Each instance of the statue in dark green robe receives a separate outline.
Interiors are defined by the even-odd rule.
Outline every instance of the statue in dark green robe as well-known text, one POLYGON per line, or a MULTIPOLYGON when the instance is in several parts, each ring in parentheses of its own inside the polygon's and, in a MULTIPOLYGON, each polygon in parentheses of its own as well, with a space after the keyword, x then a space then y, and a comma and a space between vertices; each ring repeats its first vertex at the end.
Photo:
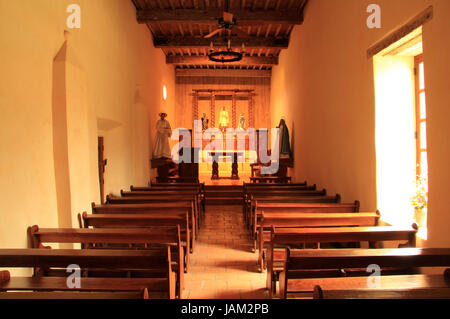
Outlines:
POLYGON ((280 157, 292 157, 292 154, 290 145, 289 132, 286 124, 284 119, 281 119, 278 126, 279 130, 280 138, 280 157))

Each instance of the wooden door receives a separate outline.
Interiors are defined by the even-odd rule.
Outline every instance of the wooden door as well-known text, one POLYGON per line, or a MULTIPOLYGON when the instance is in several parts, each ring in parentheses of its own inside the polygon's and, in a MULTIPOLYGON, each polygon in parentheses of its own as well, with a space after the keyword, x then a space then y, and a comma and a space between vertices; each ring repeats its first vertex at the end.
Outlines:
POLYGON ((102 137, 98 137, 98 161, 99 177, 100 193, 101 203, 103 204, 105 203, 104 194, 104 178, 105 168, 107 164, 107 160, 105 159, 104 158, 104 138, 102 137))

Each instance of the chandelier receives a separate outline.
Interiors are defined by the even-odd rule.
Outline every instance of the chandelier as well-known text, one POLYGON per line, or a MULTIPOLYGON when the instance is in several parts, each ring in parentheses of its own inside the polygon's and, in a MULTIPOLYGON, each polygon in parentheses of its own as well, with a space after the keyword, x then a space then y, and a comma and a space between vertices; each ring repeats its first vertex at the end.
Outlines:
POLYGON ((226 50, 224 50, 214 51, 213 46, 213 42, 211 42, 210 47, 210 49, 208 55, 209 60, 214 61, 212 62, 227 63, 241 61, 243 57, 245 47, 243 42, 242 46, 242 50, 241 52, 235 51, 232 50, 231 45, 231 35, 229 39, 228 37, 228 42, 226 50))

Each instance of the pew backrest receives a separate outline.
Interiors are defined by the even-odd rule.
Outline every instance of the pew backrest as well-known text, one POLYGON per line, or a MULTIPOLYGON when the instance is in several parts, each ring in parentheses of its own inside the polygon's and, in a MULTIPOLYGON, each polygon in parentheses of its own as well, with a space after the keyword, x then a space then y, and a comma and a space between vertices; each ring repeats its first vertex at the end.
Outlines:
POLYGON ((263 210, 260 227, 309 227, 332 226, 374 226, 378 225, 380 218, 380 212, 342 213, 268 213, 263 210))
POLYGON ((393 248, 391 249, 304 249, 303 250, 291 249, 287 249, 287 269, 331 269, 354 268, 365 268, 369 265, 376 264, 382 268, 386 267, 397 267, 400 265, 403 267, 446 267, 450 266, 450 248, 393 248))
POLYGON ((444 288, 423 288, 385 289, 381 288, 377 289, 366 288, 331 290, 324 290, 319 286, 315 286, 313 294, 313 299, 450 299, 450 287, 444 288))
POLYGON ((186 267, 189 267, 189 253, 192 252, 192 245, 194 245, 194 239, 189 226, 189 218, 188 213, 171 214, 163 213, 163 212, 156 214, 87 214, 85 211, 82 216, 83 224, 85 228, 93 227, 94 228, 138 228, 149 227, 172 226, 179 226, 181 235, 181 240, 185 242, 186 246, 185 250, 186 258, 186 267))
POLYGON ((280 278, 281 297, 286 298, 288 291, 288 282, 291 271, 294 275, 297 270, 312 269, 312 270, 325 269, 344 269, 348 268, 365 269, 370 265, 378 265, 380 269, 400 267, 406 268, 427 267, 448 267, 450 264, 450 249, 446 248, 405 248, 383 249, 322 249, 318 250, 310 249, 297 250, 287 248, 286 253, 287 257, 285 266, 285 270, 280 278))
POLYGON ((88 292, 84 291, 83 292, 65 291, 44 291, 22 292, 0 292, 0 299, 5 300, 12 300, 10 299, 19 300, 33 300, 52 299, 50 300, 59 299, 65 300, 82 299, 103 299, 149 299, 149 296, 147 288, 144 288, 139 291, 124 291, 126 292, 118 291, 103 292, 93 291, 88 292))
POLYGON ((257 200, 255 204, 257 212, 262 212, 260 211, 268 212, 291 213, 297 213, 301 212, 306 213, 321 213, 330 212, 339 213, 358 212, 360 205, 359 200, 352 203, 264 203, 260 203, 257 200))
POLYGON ((171 262, 170 245, 167 249, 149 250, 111 250, 107 249, 103 250, 81 249, 38 249, 34 248, 30 249, 0 249, 0 267, 7 268, 13 267, 22 268, 33 268, 40 267, 44 268, 53 267, 60 267, 65 268, 72 264, 76 264, 81 268, 128 269, 151 269, 164 267, 168 272, 171 271, 171 262))
POLYGON ((283 228, 272 228, 272 244, 294 244, 299 242, 308 243, 352 242, 360 242, 401 241, 406 240, 409 247, 415 247, 415 239, 418 228, 415 224, 411 227, 383 226, 329 227, 283 228))

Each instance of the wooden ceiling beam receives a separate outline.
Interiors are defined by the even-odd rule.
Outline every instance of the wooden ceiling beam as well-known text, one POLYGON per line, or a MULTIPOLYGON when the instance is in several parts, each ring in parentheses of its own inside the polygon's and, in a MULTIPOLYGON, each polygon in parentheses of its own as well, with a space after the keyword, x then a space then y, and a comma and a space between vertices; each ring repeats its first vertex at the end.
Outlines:
MULTIPOLYGON (((225 46, 227 44, 221 39, 204 39, 206 38, 187 36, 183 37, 177 36, 179 37, 169 37, 165 38, 155 37, 154 40, 154 46, 157 48, 162 48, 195 47, 209 47, 212 41, 215 47, 221 46, 225 46)), ((241 47, 243 42, 247 48, 257 48, 261 47, 270 48, 277 48, 284 49, 288 48, 289 42, 288 38, 275 38, 271 37, 263 38, 252 37, 244 38, 237 38, 232 38, 231 43, 232 47, 241 47)))
POLYGON ((204 65, 209 65, 213 64, 218 65, 278 65, 278 57, 268 56, 244 56, 241 61, 228 63, 221 63, 210 61, 207 56, 166 56, 166 64, 174 64, 181 65, 185 64, 204 65))
MULTIPOLYGON (((153 22, 168 23, 193 23, 217 25, 218 18, 222 16, 222 11, 214 8, 204 9, 179 9, 169 10, 154 8, 156 9, 143 9, 137 11, 137 19, 138 23, 149 23, 153 22)), ((297 25, 302 23, 302 13, 295 10, 265 10, 257 9, 253 10, 237 9, 232 12, 239 25, 259 25, 268 23, 281 24, 292 24, 297 25)))

